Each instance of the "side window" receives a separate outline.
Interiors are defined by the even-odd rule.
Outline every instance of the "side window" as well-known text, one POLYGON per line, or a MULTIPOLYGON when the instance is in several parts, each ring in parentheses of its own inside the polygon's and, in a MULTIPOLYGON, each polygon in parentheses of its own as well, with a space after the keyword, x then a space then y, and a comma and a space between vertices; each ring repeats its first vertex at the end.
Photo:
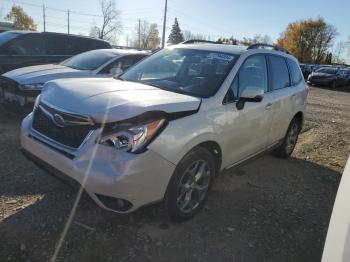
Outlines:
POLYGON ((13 54, 18 55, 45 55, 45 43, 43 37, 40 35, 33 34, 29 34, 24 36, 20 37, 9 46, 10 49, 13 54))
POLYGON ((291 78, 292 85, 296 85, 300 83, 302 81, 302 77, 298 64, 294 61, 290 59, 287 59, 290 70, 291 78))
POLYGON ((117 59, 109 64, 98 73, 99 74, 110 74, 112 68, 116 68, 120 69, 120 72, 124 72, 130 67, 145 57, 146 56, 140 55, 128 55, 130 56, 126 56, 119 59, 117 59))
POLYGON ((67 54, 66 47, 66 40, 67 40, 65 36, 57 35, 47 35, 45 36, 46 42, 47 54, 52 55, 65 55, 67 54))
POLYGON ((273 90, 276 90, 288 87, 290 86, 289 72, 288 69, 285 59, 283 57, 275 56, 271 56, 269 57, 270 63, 271 81, 273 90))
POLYGON ((266 59, 264 55, 255 55, 248 58, 241 67, 230 87, 230 88, 226 96, 225 95, 224 103, 231 102, 238 98, 244 89, 250 86, 258 87, 262 87, 267 93, 268 89, 268 79, 267 72, 266 59))
POLYGON ((86 51, 90 51, 91 50, 90 45, 90 39, 86 39, 78 37, 73 36, 69 36, 68 38, 68 42, 67 46, 68 52, 70 55, 74 55, 79 54, 86 51))

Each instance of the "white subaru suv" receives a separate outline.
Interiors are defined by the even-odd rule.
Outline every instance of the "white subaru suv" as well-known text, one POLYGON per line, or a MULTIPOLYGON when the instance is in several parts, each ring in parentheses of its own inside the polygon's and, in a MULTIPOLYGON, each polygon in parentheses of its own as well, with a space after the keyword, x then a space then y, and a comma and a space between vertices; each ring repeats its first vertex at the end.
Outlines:
POLYGON ((287 157, 292 153, 302 126, 306 103, 307 89, 297 60, 284 49, 260 44, 244 47, 188 41, 162 50, 133 66, 118 79, 68 79, 52 81, 45 84, 42 94, 37 98, 33 112, 24 119, 21 128, 21 142, 24 154, 34 162, 54 173, 78 182, 96 203, 103 208, 120 213, 127 213, 147 204, 163 200, 172 219, 178 221, 190 218, 202 208, 215 177, 223 170, 234 166, 265 151, 272 150, 280 157, 287 157))

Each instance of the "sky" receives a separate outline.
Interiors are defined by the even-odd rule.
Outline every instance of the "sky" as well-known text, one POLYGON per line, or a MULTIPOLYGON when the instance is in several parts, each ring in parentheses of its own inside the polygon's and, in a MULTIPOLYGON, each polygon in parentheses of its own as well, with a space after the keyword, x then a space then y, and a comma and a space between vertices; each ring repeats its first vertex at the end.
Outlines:
MULTIPOLYGON (((273 40, 277 39, 289 23, 300 19, 324 17, 327 22, 335 26, 339 33, 336 42, 349 40, 350 34, 350 23, 349 18, 350 0, 334 0, 330 1, 318 0, 248 0, 220 0, 214 1, 192 0, 168 0, 167 36, 169 34, 174 18, 178 18, 181 29, 210 36, 215 39, 221 36, 228 37, 232 36, 239 39, 246 37, 253 37, 258 34, 270 36, 273 40)), ((88 34, 92 23, 100 24, 101 18, 95 16, 81 15, 79 13, 95 15, 100 15, 100 7, 99 0, 0 0, 0 17, 4 17, 13 3, 20 4, 28 14, 32 16, 38 25, 38 30, 43 30, 42 5, 49 7, 46 11, 47 19, 47 31, 67 32, 67 15, 64 10, 71 9, 71 33, 88 34)), ((145 19, 151 22, 157 22, 160 26, 160 32, 163 22, 164 4, 165 0, 116 0, 117 7, 120 11, 123 29, 118 41, 121 45, 125 44, 127 36, 131 39, 135 34, 135 29, 138 19, 145 19)))

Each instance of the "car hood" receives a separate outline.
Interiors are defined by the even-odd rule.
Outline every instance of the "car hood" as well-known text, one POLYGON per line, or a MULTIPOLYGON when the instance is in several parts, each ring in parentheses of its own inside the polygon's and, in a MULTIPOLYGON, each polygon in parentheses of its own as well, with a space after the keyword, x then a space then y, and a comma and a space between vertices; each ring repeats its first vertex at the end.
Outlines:
POLYGON ((96 123, 109 122, 113 122, 128 119, 142 114, 146 112, 159 111, 170 113, 198 110, 202 99, 168 91, 147 85, 113 79, 90 78, 85 80, 73 79, 64 79, 48 82, 44 87, 41 98, 42 102, 65 111, 85 116, 90 116, 96 123))
POLYGON ((3 76, 11 79, 21 84, 33 84, 44 83, 48 81, 57 79, 61 78, 84 77, 91 76, 92 71, 86 70, 77 70, 72 68, 57 64, 49 64, 47 65, 41 65, 26 67, 7 72, 3 76))

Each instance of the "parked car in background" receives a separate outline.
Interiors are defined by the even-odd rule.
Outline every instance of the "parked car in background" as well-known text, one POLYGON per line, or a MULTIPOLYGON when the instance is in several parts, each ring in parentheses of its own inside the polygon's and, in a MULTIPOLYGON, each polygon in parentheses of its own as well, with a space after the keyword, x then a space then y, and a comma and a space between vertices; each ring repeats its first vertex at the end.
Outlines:
POLYGON ((0 74, 4 73, 11 70, 22 67, 41 64, 56 63, 60 62, 74 55, 87 51, 97 49, 108 49, 112 47, 108 42, 93 38, 81 36, 58 33, 44 32, 22 31, 7 31, 9 32, 0 33, 0 74))
POLYGON ((287 158, 293 151, 302 127, 306 104, 307 88, 297 60, 283 49, 277 47, 257 44, 246 48, 231 45, 209 44, 194 44, 190 41, 166 48, 148 57, 132 67, 118 79, 62 79, 48 82, 36 101, 33 112, 23 120, 21 130, 21 144, 25 155, 40 166, 54 173, 79 183, 97 204, 105 209, 121 213, 127 213, 147 204, 163 200, 172 219, 179 221, 191 218, 200 210, 204 203, 214 179, 220 171, 237 165, 259 154, 273 149, 276 156, 287 158))
POLYGON ((307 81, 309 84, 320 85, 328 86, 332 88, 335 88, 339 86, 342 86, 347 84, 347 80, 338 67, 320 67, 310 74, 307 81))
POLYGON ((306 80, 310 74, 311 74, 314 69, 315 66, 311 64, 300 64, 300 67, 303 74, 304 79, 306 80))
POLYGON ((131 66, 136 63, 149 54, 147 51, 107 49, 101 49, 82 53, 64 61, 59 64, 40 65, 21 68, 3 74, 0 78, 0 100, 7 105, 11 104, 18 107, 23 107, 32 106, 35 100, 36 96, 40 93, 45 82, 52 80, 64 78, 77 78, 96 77, 100 78, 107 77, 116 77, 121 74, 131 66))
POLYGON ((346 79, 346 83, 349 87, 350 85, 350 68, 345 68, 340 70, 340 74, 346 79))
POLYGON ((349 206, 350 192, 350 158, 349 158, 342 176, 340 184, 338 190, 329 226, 326 240, 325 244, 322 258, 322 262, 350 262, 350 210, 349 206))

